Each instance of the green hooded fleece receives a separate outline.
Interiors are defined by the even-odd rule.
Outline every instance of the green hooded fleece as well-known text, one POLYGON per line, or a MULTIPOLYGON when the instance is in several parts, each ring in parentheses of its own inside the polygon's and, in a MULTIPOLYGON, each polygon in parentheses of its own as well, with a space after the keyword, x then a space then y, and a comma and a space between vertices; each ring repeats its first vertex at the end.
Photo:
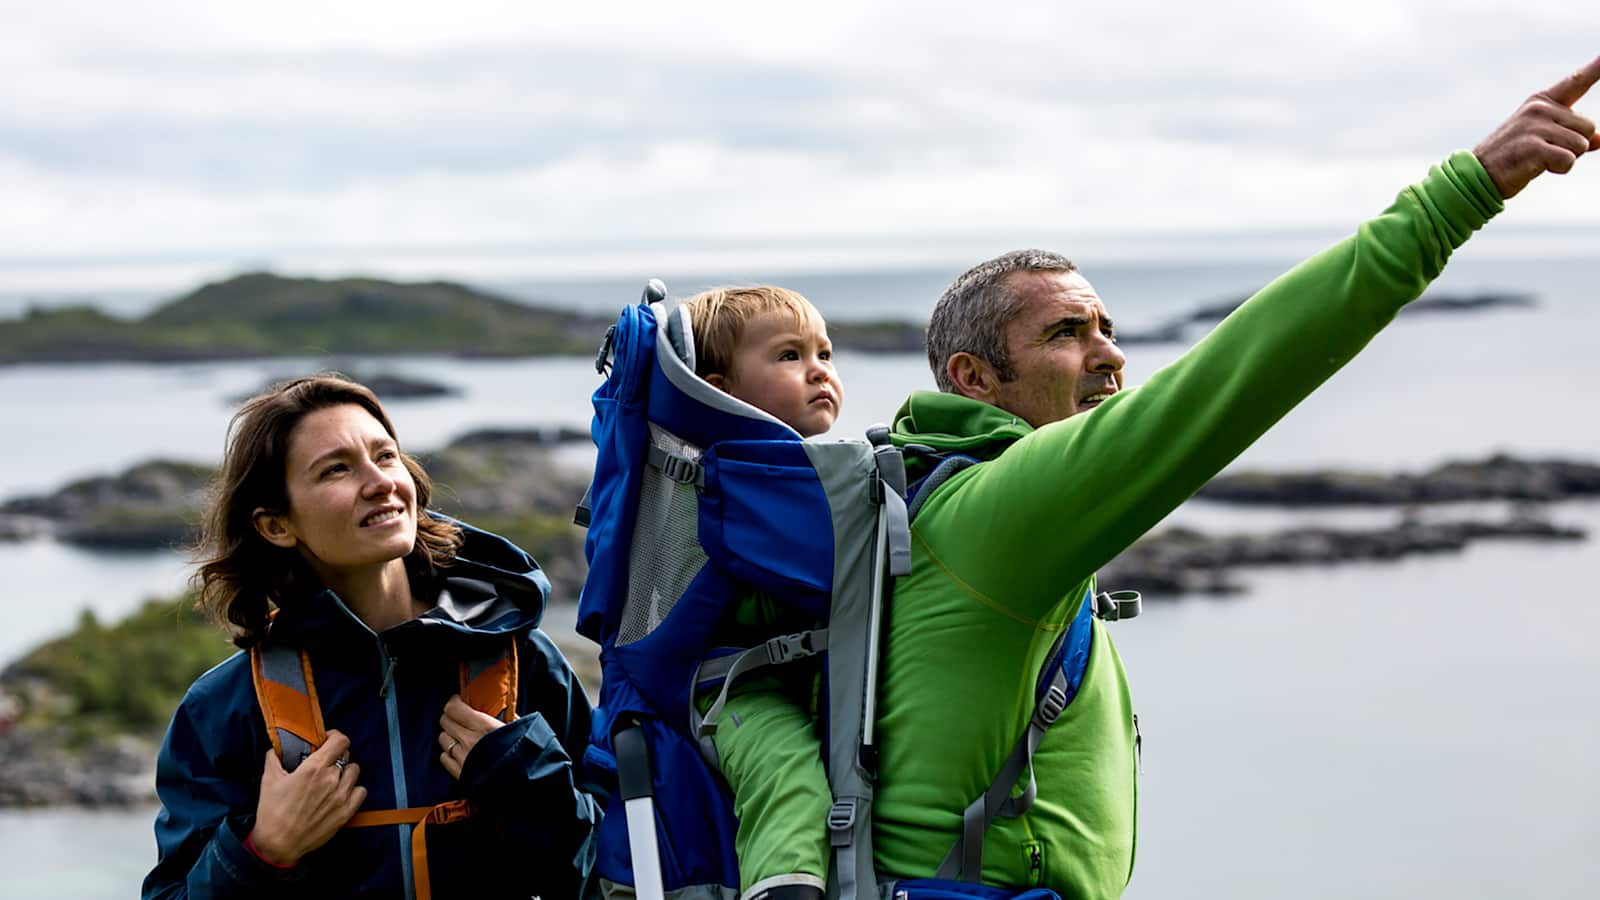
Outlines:
MULTIPOLYGON (((1033 710, 1035 681, 1052 643, 1069 622, 1097 570, 1172 511, 1352 357, 1441 271, 1450 253, 1503 207, 1494 185, 1472 154, 1455 154, 1351 237, 1295 268, 1249 300, 1178 361, 1086 413, 1035 430, 999 408, 950 394, 915 393, 898 412, 893 439, 986 459, 937 488, 913 524, 913 572, 897 582, 891 603, 879 712, 882 765, 875 812, 875 858, 882 877, 930 877, 959 834, 964 807, 988 786, 1022 732, 1033 710)), ((1003 886, 1049 886, 1068 898, 1110 898, 1122 894, 1134 862, 1137 789, 1134 710, 1123 666, 1103 625, 1095 621, 1091 656, 1079 694, 1044 739, 1034 759, 1039 797, 1026 815, 998 819, 985 837, 983 882, 1003 886)))

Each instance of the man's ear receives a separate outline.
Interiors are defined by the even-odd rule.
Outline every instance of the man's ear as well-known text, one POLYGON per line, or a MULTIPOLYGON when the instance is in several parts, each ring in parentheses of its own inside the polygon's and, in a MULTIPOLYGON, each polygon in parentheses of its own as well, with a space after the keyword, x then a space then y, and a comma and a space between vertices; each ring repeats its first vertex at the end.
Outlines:
POLYGON ((997 402, 999 380, 992 366, 985 360, 965 351, 954 353, 947 361, 946 371, 955 392, 969 398, 992 404, 997 402))
POLYGON ((703 379, 709 384, 725 393, 732 394, 727 385, 727 380, 724 374, 718 373, 709 373, 703 379))
POLYGON ((292 549, 298 542, 296 537, 288 527, 287 516, 262 508, 257 508, 252 515, 252 522, 257 532, 270 543, 281 548, 292 549))

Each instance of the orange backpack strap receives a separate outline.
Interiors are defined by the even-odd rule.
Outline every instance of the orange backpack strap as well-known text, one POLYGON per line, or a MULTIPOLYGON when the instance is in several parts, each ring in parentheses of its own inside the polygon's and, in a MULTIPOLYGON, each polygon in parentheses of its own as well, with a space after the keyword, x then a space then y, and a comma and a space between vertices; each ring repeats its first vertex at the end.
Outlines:
POLYGON ((473 708, 506 722, 516 720, 517 714, 518 661, 514 636, 500 651, 477 658, 462 662, 460 671, 461 695, 464 701, 473 708))
POLYGON ((325 742, 326 734, 308 658, 304 651, 281 646, 264 647, 258 644, 250 649, 253 682, 269 738, 285 770, 290 771, 325 742))
MULTIPOLYGON (((518 660, 514 636, 499 651, 460 663, 460 694, 474 708, 508 723, 517 717, 518 660)), ((429 825, 449 824, 469 818, 475 813, 471 803, 465 800, 452 800, 429 807, 413 807, 401 809, 362 811, 345 824, 347 828, 405 824, 414 824, 411 838, 415 895, 418 900, 431 900, 431 886, 427 849, 427 829, 429 825)))
MULTIPOLYGON (((303 651, 257 645, 250 650, 255 687, 271 741, 286 770, 291 770, 325 741, 325 731, 308 658, 303 651)), ((460 663, 460 694, 471 707, 509 723, 517 717, 518 662, 515 636, 500 651, 460 663)), ((432 806, 358 812, 344 827, 365 827, 411 824, 414 883, 417 900, 429 900, 431 893, 427 856, 426 829, 429 824, 447 824, 471 817, 475 811, 467 800, 452 800, 432 806)))
POLYGON ((431 881, 428 867, 426 829, 429 824, 446 824, 469 818, 475 813, 472 805, 467 800, 453 800, 430 807, 413 807, 401 809, 362 812, 353 817, 344 827, 360 827, 405 824, 415 824, 411 838, 415 895, 418 900, 431 900, 431 881))

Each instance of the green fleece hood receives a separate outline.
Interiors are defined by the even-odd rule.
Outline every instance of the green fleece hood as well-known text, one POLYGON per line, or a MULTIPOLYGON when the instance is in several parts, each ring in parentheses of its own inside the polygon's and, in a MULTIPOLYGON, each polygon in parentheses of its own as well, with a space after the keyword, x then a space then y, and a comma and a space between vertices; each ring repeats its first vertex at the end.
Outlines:
MULTIPOLYGON (((891 438, 895 446, 922 445, 937 451, 964 453, 983 460, 993 459, 1016 441, 1034 431, 1029 424, 999 407, 960 395, 929 391, 918 391, 911 394, 896 413, 891 438)), ((906 460, 908 478, 914 480, 924 475, 938 461, 909 454, 906 460)))

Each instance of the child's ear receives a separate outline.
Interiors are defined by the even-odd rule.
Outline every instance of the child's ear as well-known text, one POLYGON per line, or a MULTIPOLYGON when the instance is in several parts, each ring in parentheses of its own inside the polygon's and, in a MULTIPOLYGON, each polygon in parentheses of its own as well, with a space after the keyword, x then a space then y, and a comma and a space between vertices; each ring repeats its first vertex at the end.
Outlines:
POLYGON ((296 545, 297 539, 289 528, 286 516, 263 508, 257 508, 252 515, 252 522, 257 532, 270 543, 281 548, 290 549, 296 545))
POLYGON ((712 373, 705 376, 704 380, 715 388, 731 395, 731 392, 728 387, 726 378, 723 374, 717 373, 712 373))

